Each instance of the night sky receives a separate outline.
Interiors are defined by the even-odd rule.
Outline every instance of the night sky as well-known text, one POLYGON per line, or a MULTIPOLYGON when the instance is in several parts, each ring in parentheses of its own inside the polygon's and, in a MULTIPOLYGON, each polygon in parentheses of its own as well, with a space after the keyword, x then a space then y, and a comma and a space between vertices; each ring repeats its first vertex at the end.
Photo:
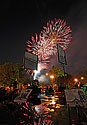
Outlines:
MULTIPOLYGON (((2 1, 4 0, 0 1, 0 64, 2 64, 5 62, 11 62, 15 63, 20 62, 22 65, 23 61, 24 52, 26 48, 26 41, 31 39, 32 34, 34 37, 35 33, 39 34, 44 26, 46 26, 46 22, 55 18, 58 18, 63 19, 66 21, 67 25, 70 25, 72 30, 72 40, 70 45, 66 52, 67 60, 67 62, 66 71, 71 74, 74 74, 84 69, 87 69, 87 0, 67 0, 63 1, 55 0, 27 0, 29 1, 23 0, 8 0, 2 1)), ((57 63, 56 56, 54 57, 52 57, 52 59, 55 58, 50 66, 57 63)))

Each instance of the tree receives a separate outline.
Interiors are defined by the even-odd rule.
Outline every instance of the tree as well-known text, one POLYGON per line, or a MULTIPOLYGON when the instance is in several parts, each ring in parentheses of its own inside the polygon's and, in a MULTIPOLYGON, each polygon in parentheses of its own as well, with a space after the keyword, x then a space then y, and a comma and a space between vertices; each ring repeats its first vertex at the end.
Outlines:
POLYGON ((8 86, 12 85, 15 80, 17 79, 17 81, 23 83, 24 81, 25 76, 24 71, 23 65, 16 63, 18 64, 14 64, 10 62, 7 62, 2 65, 0 65, 0 84, 3 85, 8 86))
POLYGON ((72 77, 73 76, 67 73, 65 73, 65 76, 59 77, 58 76, 58 81, 62 87, 63 86, 68 87, 68 84, 72 77))
POLYGON ((52 66, 51 70, 49 72, 50 75, 54 75, 55 80, 55 84, 56 83, 59 81, 57 80, 59 76, 60 77, 64 76, 64 74, 61 67, 57 66, 52 66))
POLYGON ((12 81, 12 79, 14 75, 14 67, 12 63, 7 62, 7 63, 4 64, 0 66, 0 81, 1 85, 7 85, 5 84, 9 85, 12 81))
POLYGON ((63 76, 64 74, 62 70, 63 69, 58 66, 52 66, 51 70, 49 71, 50 75, 54 75, 55 79, 56 78, 60 76, 63 76))
POLYGON ((69 88, 73 88, 76 84, 76 81, 75 83, 74 78, 77 78, 79 83, 82 84, 87 83, 87 69, 84 69, 86 70, 81 70, 83 71, 79 72, 72 77, 68 83, 69 88), (81 79, 82 76, 84 79, 81 79))
POLYGON ((23 65, 22 65, 18 63, 14 65, 15 75, 15 79, 16 77, 18 81, 22 83, 25 81, 25 75, 23 65))
POLYGON ((72 77, 70 74, 66 73, 65 74, 64 76, 64 72, 62 68, 58 66, 52 66, 51 70, 49 72, 50 75, 54 75, 56 85, 57 83, 59 87, 60 86, 64 87, 62 86, 66 87, 68 84, 68 83, 72 77))

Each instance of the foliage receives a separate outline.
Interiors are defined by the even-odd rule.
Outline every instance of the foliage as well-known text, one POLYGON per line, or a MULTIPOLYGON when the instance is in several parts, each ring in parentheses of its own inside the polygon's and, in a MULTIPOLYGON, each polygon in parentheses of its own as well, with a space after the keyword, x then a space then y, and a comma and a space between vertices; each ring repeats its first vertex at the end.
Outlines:
POLYGON ((70 74, 66 73, 65 72, 65 76, 59 77, 58 76, 58 81, 57 79, 58 83, 60 83, 59 87, 60 86, 64 86, 68 87, 68 84, 72 77, 70 74))
POLYGON ((74 78, 77 78, 78 79, 78 83, 79 82, 82 84, 87 83, 87 70, 85 70, 87 69, 83 70, 80 72, 79 72, 72 77, 68 83, 69 88, 73 88, 76 84, 76 82, 74 82, 74 78), (84 77, 84 79, 81 79, 81 77, 84 77))
MULTIPOLYGON (((57 85, 58 83, 58 78, 64 76, 64 72, 63 72, 61 67, 57 66, 52 66, 51 70, 49 72, 50 75, 54 75, 54 81, 57 85)), ((59 86, 59 85, 58 84, 58 86, 59 86)))
POLYGON ((64 76, 64 74, 62 70, 63 69, 58 66, 52 66, 51 70, 49 72, 50 75, 54 75, 55 79, 56 78, 60 76, 62 76, 60 77, 64 76))
POLYGON ((69 74, 67 73, 64 74, 64 73, 61 67, 57 66, 53 66, 49 72, 50 75, 54 75, 56 85, 57 83, 59 87, 60 86, 64 87, 68 84, 69 80, 73 77, 69 74))
POLYGON ((19 64, 20 63, 14 64, 10 62, 7 62, 2 65, 0 65, 0 84, 3 85, 3 84, 7 86, 10 85, 12 85, 15 80, 17 80, 17 81, 22 83, 23 82, 24 82, 25 75, 24 72, 23 65, 19 64))

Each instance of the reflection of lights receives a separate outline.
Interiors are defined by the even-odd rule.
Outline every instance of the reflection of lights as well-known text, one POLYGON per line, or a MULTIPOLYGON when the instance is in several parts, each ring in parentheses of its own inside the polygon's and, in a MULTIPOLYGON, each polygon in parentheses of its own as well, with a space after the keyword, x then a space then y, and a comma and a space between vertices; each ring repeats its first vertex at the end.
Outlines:
POLYGON ((60 104, 56 104, 56 108, 60 108, 61 105, 60 104))
POLYGON ((46 99, 44 100, 48 102, 50 100, 46 99))
POLYGON ((52 98, 55 98, 53 95, 52 98))
POLYGON ((64 107, 64 105, 60 105, 60 107, 64 107))
POLYGON ((55 102, 58 100, 58 96, 54 95, 56 96, 50 96, 52 95, 48 96, 44 96, 43 100, 42 98, 41 100, 45 101, 43 102, 39 105, 38 106, 34 106, 35 108, 35 109, 40 116, 41 114, 44 119, 47 117, 47 118, 52 116, 49 116, 49 113, 54 112, 56 110, 62 108, 60 107, 64 107, 65 106, 57 103, 59 102, 55 102))
POLYGON ((35 109, 38 113, 39 112, 39 108, 37 107, 35 107, 35 109))
POLYGON ((56 103, 53 99, 52 104, 56 104, 56 103))
POLYGON ((46 111, 50 111, 50 108, 46 108, 46 111))
POLYGON ((41 115, 41 120, 39 117, 40 123, 39 121, 40 125, 43 123, 46 124, 52 124, 53 120, 52 122, 52 117, 51 113, 53 113, 58 110, 63 106, 64 108, 64 105, 58 104, 57 99, 58 101, 58 96, 54 95, 54 96, 49 95, 51 96, 44 96, 44 98, 40 99, 44 101, 45 102, 43 102, 39 105, 38 106, 34 106, 36 111, 37 111, 37 115, 38 113, 40 117, 41 115))
POLYGON ((60 108, 59 104, 57 107, 56 105, 56 108, 60 108))
POLYGON ((54 112, 54 109, 49 110, 53 112, 54 112))

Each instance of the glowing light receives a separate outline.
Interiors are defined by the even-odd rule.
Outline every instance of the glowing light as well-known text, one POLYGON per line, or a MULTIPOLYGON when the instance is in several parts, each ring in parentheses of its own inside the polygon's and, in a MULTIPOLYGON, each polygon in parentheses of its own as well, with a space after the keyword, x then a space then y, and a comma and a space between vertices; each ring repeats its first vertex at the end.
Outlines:
POLYGON ((76 78, 73 79, 75 80, 73 81, 78 82, 78 79, 76 78))
MULTIPOLYGON (((37 70, 34 70, 34 80, 35 80, 37 75, 39 74, 42 69, 47 69, 48 65, 47 64, 39 63, 38 62, 38 66, 37 70)), ((43 74, 43 78, 42 77, 42 75, 40 79, 43 79, 44 77, 45 77, 43 74)))
POLYGON ((52 103, 54 105, 57 103, 53 100, 52 103))
POLYGON ((47 76, 48 76, 48 73, 44 74, 47 76))
POLYGON ((52 100, 53 99, 56 97, 52 96, 52 100))
POLYGON ((40 64, 38 64, 38 66, 37 70, 34 70, 34 80, 35 80, 38 73, 40 73, 41 69, 40 64))
POLYGON ((80 87, 80 84, 78 84, 78 87, 80 87))
POLYGON ((52 79, 55 77, 52 75, 49 77, 52 79))
POLYGON ((83 78, 85 77, 81 77, 81 80, 85 79, 83 78))
POLYGON ((49 110, 52 112, 54 112, 54 109, 49 110))

